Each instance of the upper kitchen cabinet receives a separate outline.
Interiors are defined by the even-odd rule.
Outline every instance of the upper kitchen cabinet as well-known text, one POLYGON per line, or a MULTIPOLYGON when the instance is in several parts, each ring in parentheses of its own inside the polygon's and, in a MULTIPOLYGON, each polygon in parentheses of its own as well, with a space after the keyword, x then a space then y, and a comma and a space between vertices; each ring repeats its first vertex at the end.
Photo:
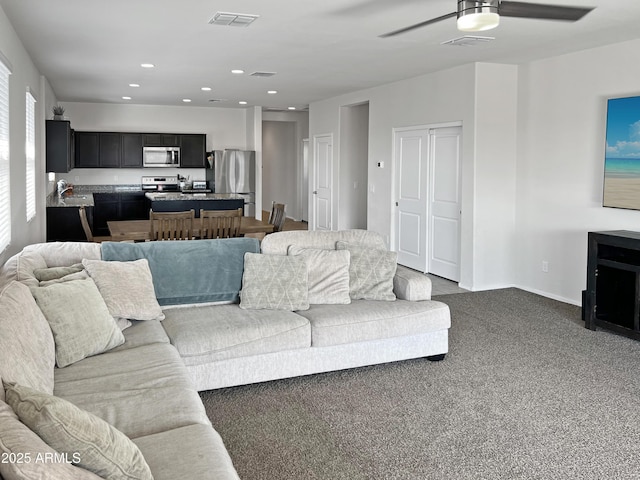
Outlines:
POLYGON ((46 120, 46 172, 66 173, 74 167, 74 131, 71 129, 69 121, 55 120, 46 120))
POLYGON ((205 163, 206 135, 202 134, 182 134, 180 137, 181 157, 180 166, 184 168, 201 168, 205 167, 205 163))
POLYGON ((177 134, 143 134, 143 146, 179 146, 179 139, 177 134))
POLYGON ((75 137, 75 168, 95 168, 99 167, 99 132, 76 132, 75 137))
POLYGON ((136 133, 121 133, 121 140, 122 149, 121 166, 123 168, 141 168, 143 164, 142 148, 143 150, 143 135, 136 133))
POLYGON ((121 133, 115 133, 101 132, 99 135, 99 150, 98 165, 102 168, 119 168, 121 161, 121 133))

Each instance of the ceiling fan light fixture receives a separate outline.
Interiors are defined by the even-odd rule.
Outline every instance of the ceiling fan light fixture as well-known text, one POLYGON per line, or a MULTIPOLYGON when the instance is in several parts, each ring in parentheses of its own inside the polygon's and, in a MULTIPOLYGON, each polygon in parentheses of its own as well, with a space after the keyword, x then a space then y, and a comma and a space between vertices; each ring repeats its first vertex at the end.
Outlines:
POLYGON ((486 1, 458 0, 457 23, 457 28, 461 31, 466 31, 473 32, 489 30, 495 28, 499 25, 500 17, 498 13, 498 2, 494 1, 486 1))

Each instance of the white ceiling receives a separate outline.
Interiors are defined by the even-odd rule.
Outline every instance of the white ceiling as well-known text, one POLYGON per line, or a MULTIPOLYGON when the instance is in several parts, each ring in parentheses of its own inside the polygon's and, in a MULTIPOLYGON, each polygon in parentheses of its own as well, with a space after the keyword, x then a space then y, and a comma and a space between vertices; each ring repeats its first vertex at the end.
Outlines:
POLYGON ((184 105, 182 98, 191 98, 194 106, 240 107, 239 101, 270 108, 306 107, 310 102, 475 61, 518 63, 640 37, 640 0, 540 0, 540 3, 597 7, 577 23, 512 18, 503 18, 498 29, 479 34, 496 37, 491 43, 471 47, 441 46, 442 42, 464 35, 457 31, 453 18, 399 36, 383 39, 378 35, 455 11, 457 0, 40 0, 0 0, 0 4, 41 73, 47 77, 60 101, 184 105), (250 27, 209 26, 208 21, 218 11, 260 15, 250 27), (248 75, 256 71, 278 72, 272 78, 256 78, 248 75), (139 67, 142 62, 154 63, 157 67, 149 71, 139 67), (245 75, 234 75, 229 72, 236 68, 245 70, 245 75), (128 87, 131 82, 141 84, 139 88, 128 87), (200 87, 212 87, 210 92, 202 92, 200 87), (271 89, 279 91, 276 95, 266 94, 271 89))

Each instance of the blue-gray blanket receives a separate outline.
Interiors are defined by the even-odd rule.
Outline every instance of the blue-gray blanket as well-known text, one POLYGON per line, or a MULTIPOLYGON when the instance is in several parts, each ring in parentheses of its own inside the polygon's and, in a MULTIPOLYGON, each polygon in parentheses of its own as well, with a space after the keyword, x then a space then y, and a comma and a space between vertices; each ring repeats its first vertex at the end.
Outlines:
POLYGON ((102 243, 102 259, 109 261, 131 261, 146 258, 149 263, 157 299, 161 306, 183 304, 224 301, 238 301, 242 280, 245 252, 260 253, 259 242, 252 238, 233 238, 229 239, 182 241, 159 241, 139 243, 109 242, 102 243))

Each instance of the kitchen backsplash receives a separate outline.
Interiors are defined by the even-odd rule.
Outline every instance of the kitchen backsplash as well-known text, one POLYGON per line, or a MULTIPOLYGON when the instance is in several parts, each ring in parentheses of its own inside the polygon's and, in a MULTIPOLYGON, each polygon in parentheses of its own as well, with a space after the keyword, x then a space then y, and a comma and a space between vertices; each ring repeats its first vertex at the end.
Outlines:
POLYGON ((170 168, 108 169, 79 169, 73 169, 68 173, 56 173, 56 180, 65 179, 68 183, 82 185, 106 185, 129 184, 139 184, 142 176, 158 176, 179 175, 190 178, 189 180, 205 180, 205 169, 170 168))

